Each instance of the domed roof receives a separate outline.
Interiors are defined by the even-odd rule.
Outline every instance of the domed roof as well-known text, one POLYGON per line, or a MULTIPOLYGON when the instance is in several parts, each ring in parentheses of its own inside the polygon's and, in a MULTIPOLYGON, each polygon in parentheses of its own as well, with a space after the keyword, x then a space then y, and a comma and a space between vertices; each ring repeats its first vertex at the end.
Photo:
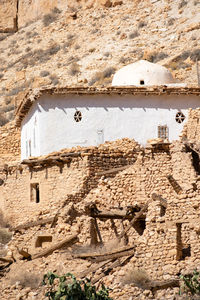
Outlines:
POLYGON ((113 78, 112 85, 113 86, 129 86, 158 85, 164 85, 171 84, 176 82, 172 75, 170 71, 164 67, 160 65, 152 63, 149 62, 144 60, 140 60, 140 61, 130 64, 122 68, 118 71, 115 74, 113 78))

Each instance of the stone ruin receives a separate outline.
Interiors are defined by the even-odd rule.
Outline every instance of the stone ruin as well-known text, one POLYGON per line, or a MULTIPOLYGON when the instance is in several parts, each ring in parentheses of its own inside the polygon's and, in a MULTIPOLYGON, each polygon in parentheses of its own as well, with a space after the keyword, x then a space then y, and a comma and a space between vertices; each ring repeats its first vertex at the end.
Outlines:
MULTIPOLYGON (((7 255, 3 259, 2 265, 8 264, 12 271, 17 267, 26 265, 30 272, 35 270, 39 273, 52 267, 60 262, 65 270, 73 271, 77 277, 88 276, 92 278, 92 282, 96 283, 103 279, 104 283, 113 288, 112 296, 127 300, 131 297, 143 297, 140 299, 164 299, 177 295, 179 287, 179 275, 185 272, 190 272, 199 266, 200 262, 199 248, 200 244, 200 206, 200 173, 199 160, 200 150, 198 142, 199 109, 189 111, 189 119, 182 133, 181 140, 169 143, 158 140, 150 140, 148 145, 144 148, 132 140, 124 139, 106 143, 95 147, 65 149, 43 157, 27 159, 19 163, 13 162, 2 166, 0 172, 0 184, 1 208, 5 216, 9 220, 13 237, 8 244, 7 255), (125 279, 130 271, 141 270, 147 274, 149 279, 141 279, 139 284, 132 279, 128 279, 133 285, 128 285, 125 279)), ((8 292, 4 282, 2 293, 3 300, 8 292)), ((6 268, 0 271, 4 276, 5 280, 9 278, 5 273, 6 268)), ((23 299, 29 299, 27 295, 23 299)))

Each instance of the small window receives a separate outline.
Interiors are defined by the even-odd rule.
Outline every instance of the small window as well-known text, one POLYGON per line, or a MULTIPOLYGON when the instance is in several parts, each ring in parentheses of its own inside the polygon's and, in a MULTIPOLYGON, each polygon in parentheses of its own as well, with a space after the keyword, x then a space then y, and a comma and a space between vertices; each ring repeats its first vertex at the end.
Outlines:
POLYGON ((162 204, 160 207, 160 215, 161 217, 165 216, 166 210, 166 206, 165 208, 162 204))
POLYGON ((182 112, 178 112, 176 115, 175 119, 177 123, 181 123, 185 120, 185 116, 182 112))
POLYGON ((80 111, 76 111, 74 115, 74 119, 76 122, 80 122, 82 119, 82 115, 80 111))
POLYGON ((40 201, 40 196, 39 183, 32 183, 30 187, 31 187, 31 201, 37 203, 41 202, 40 201))
POLYGON ((145 85, 144 80, 140 80, 140 85, 144 85, 144 83, 145 85))
POLYGON ((167 125, 161 126, 160 124, 158 127, 158 138, 164 139, 168 138, 169 133, 167 125))

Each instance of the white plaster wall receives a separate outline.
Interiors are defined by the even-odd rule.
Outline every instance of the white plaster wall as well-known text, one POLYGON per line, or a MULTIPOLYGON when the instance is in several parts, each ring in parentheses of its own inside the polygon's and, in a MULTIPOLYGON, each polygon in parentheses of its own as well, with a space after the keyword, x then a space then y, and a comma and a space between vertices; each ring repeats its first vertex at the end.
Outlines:
POLYGON ((148 139, 157 137, 158 125, 167 125, 169 128, 169 141, 178 139, 184 125, 187 120, 188 108, 195 108, 199 106, 199 98, 194 96, 143 96, 125 95, 121 96, 115 95, 84 95, 80 96, 76 95, 57 96, 52 96, 48 95, 41 98, 34 105, 22 124, 22 159, 27 157, 24 148, 24 139, 33 139, 33 130, 35 116, 38 120, 37 125, 37 136, 36 147, 32 149, 31 156, 43 155, 64 148, 68 148, 79 145, 82 146, 97 145, 102 142, 116 140, 124 137, 133 138, 144 146, 148 139), (178 124, 175 120, 175 116, 178 111, 182 111, 185 115, 186 119, 182 124, 178 124), (78 123, 74 121, 74 114, 76 110, 80 110, 82 114, 82 120, 78 123))
POLYGON ((39 156, 40 154, 40 131, 41 129, 39 125, 40 119, 39 121, 39 116, 38 105, 36 104, 30 109, 29 113, 24 119, 22 123, 21 130, 21 158, 23 159, 32 156, 39 156))

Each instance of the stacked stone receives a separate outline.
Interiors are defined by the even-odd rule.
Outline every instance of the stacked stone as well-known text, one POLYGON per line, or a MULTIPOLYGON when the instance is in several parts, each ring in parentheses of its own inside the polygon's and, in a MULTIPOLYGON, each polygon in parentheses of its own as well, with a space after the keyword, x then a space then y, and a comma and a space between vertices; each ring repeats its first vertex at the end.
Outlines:
POLYGON ((0 164, 4 163, 2 162, 10 163, 14 161, 19 161, 20 159, 20 130, 17 128, 16 127, 14 122, 11 122, 2 127, 0 127, 0 164))
POLYGON ((181 137, 184 141, 184 138, 187 138, 190 142, 199 144, 200 136, 200 126, 199 122, 200 116, 200 108, 195 108, 197 109, 190 109, 188 113, 188 120, 184 127, 184 128, 181 134, 181 137))

